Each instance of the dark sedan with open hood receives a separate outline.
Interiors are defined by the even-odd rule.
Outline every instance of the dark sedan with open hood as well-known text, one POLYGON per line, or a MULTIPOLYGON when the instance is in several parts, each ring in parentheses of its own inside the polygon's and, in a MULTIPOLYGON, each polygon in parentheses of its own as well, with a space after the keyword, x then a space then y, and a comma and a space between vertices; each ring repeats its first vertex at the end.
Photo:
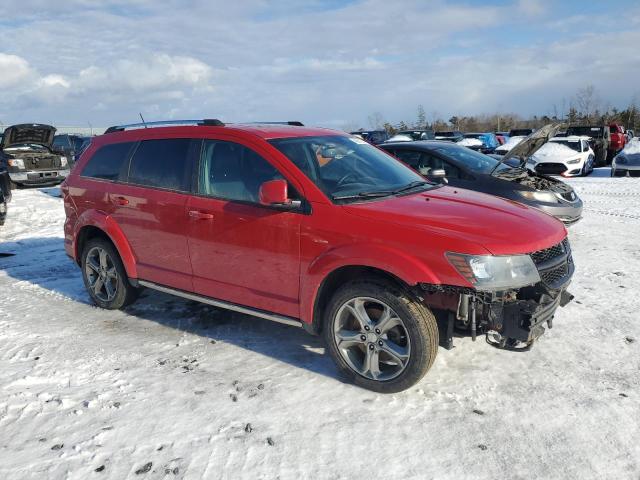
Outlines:
POLYGON ((530 135, 503 157, 495 158, 446 141, 432 141, 388 143, 379 146, 387 151, 432 181, 445 181, 453 186, 490 194, 519 202, 543 211, 554 216, 568 225, 577 222, 581 217, 583 205, 581 200, 570 186, 559 180, 528 171, 526 167, 526 160, 557 132, 559 125, 548 125, 530 135))
POLYGON ((56 129, 52 126, 40 124, 22 124, 9 127, 5 130, 0 147, 0 155, 8 167, 9 176, 12 184, 25 185, 41 185, 61 183, 69 174, 69 165, 67 157, 53 150, 53 140, 56 129))

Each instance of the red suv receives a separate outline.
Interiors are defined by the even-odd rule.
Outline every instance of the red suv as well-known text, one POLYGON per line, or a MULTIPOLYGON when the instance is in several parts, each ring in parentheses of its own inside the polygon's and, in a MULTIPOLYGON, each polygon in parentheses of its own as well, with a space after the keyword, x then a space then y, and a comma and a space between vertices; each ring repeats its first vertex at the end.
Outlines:
POLYGON ((574 269, 565 227, 551 216, 511 201, 428 182, 399 161, 357 137, 330 130, 289 125, 225 124, 212 120, 113 127, 92 141, 63 185, 66 252, 80 265, 86 288, 97 306, 116 310, 134 301, 142 287, 296 326, 324 336, 328 350, 342 372, 359 385, 381 392, 398 392, 415 384, 431 368, 440 342, 450 349, 454 328, 468 332, 474 338, 482 332, 493 345, 510 349, 528 349, 551 323, 556 308, 572 299, 566 290, 574 269))

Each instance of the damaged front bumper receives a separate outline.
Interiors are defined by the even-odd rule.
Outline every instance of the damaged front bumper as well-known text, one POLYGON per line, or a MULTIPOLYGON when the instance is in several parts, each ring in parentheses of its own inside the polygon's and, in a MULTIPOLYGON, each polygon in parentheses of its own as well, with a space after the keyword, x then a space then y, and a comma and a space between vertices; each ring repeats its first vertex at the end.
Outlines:
POLYGON ((477 334, 485 334, 488 343, 496 347, 513 350, 528 350, 545 331, 545 327, 552 328, 555 314, 558 307, 564 307, 574 298, 567 290, 575 269, 569 244, 566 240, 556 246, 530 254, 541 277, 540 283, 523 288, 489 292, 460 287, 421 284, 421 295, 425 304, 429 307, 443 312, 446 331, 444 338, 444 348, 453 348, 453 329, 468 331, 475 342, 477 334))

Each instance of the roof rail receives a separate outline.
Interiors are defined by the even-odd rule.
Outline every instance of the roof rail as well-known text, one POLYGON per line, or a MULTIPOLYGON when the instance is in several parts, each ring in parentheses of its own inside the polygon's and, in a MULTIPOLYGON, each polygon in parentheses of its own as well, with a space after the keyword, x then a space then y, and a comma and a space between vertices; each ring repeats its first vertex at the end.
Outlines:
POLYGON ((250 122, 250 124, 275 125, 280 125, 299 126, 304 126, 303 122, 297 121, 268 121, 266 122, 250 122))
POLYGON ((105 134, 110 133, 128 130, 146 128, 151 128, 169 126, 184 126, 188 125, 205 126, 225 126, 224 123, 217 119, 202 119, 198 120, 177 120, 161 121, 118 125, 109 127, 105 132, 105 134))

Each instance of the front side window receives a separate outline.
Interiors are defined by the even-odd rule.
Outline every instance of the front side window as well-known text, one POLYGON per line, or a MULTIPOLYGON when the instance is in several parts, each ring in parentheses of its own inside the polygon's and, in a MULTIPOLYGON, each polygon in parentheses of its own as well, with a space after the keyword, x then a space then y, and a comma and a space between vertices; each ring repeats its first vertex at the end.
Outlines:
POLYGON ((88 161, 82 171, 81 176, 113 181, 118 180, 135 142, 125 142, 106 145, 98 149, 88 161))
MULTIPOLYGON (((169 139, 147 140, 142 141, 136 150, 130 163, 128 181, 133 184, 182 191, 188 191, 190 187, 191 172, 192 172, 189 152, 192 143, 191 139, 178 138, 180 139, 169 139)), ((193 141, 194 145, 199 142, 193 141)))
MULTIPOLYGON (((283 178, 281 174, 266 160, 249 148, 235 142, 212 140, 206 140, 203 145, 199 178, 199 194, 230 200, 258 203, 260 186, 267 181, 283 178)), ((290 198, 294 198, 295 194, 290 186, 290 198)))
POLYGON ((397 160, 375 147, 357 137, 337 136, 298 137, 271 140, 270 143, 288 158, 312 181, 328 196, 334 200, 348 200, 358 198, 370 198, 398 193, 397 190, 408 188, 415 184, 422 188, 433 188, 434 185, 425 183, 424 179, 397 160))

